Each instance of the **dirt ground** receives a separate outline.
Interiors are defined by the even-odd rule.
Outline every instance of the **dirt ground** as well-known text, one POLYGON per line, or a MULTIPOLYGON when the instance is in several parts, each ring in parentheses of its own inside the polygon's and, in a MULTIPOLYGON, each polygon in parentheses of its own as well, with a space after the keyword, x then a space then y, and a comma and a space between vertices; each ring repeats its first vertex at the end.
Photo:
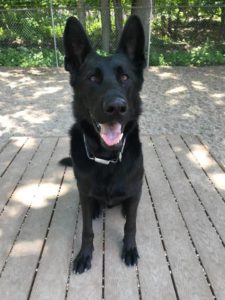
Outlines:
MULTIPOLYGON (((142 93, 143 105, 143 112, 140 122, 141 132, 153 134, 180 134, 184 133, 198 135, 220 161, 225 165, 225 66, 199 68, 189 67, 152 67, 145 71, 145 82, 142 93)), ((72 92, 68 81, 69 75, 61 69, 20 69, 0 68, 0 139, 6 139, 11 136, 59 136, 66 135, 73 121, 71 110, 72 92)))

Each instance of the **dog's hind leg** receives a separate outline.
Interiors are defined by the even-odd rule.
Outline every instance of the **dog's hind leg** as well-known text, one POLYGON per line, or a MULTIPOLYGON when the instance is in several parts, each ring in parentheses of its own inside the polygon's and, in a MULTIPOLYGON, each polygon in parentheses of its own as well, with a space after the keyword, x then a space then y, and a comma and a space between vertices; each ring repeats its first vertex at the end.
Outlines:
POLYGON ((94 235, 92 226, 93 208, 93 204, 92 199, 85 195, 80 193, 80 198, 82 210, 83 223, 82 242, 81 248, 80 251, 74 261, 73 265, 73 269, 74 273, 82 273, 87 270, 91 268, 92 253, 94 249, 93 245, 93 241, 94 235))

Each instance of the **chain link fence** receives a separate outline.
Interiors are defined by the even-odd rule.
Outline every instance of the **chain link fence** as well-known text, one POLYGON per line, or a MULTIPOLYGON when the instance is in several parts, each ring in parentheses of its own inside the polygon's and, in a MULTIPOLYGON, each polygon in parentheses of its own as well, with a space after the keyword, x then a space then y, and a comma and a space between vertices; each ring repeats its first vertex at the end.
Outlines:
POLYGON ((221 0, 221 4, 215 5, 169 6, 159 6, 153 8, 153 14, 154 18, 152 24, 151 46, 150 63, 153 65, 197 65, 225 64, 225 3, 221 0))
MULTIPOLYGON (((63 65, 63 42, 62 38, 66 20, 71 15, 78 17, 77 8, 70 7, 54 8, 50 6, 49 8, 26 8, 4 9, 0 9, 0 65, 17 66, 48 66, 50 67, 63 65)), ((106 54, 103 47, 101 13, 99 8, 94 9, 85 9, 85 27, 94 48, 103 55, 106 54)), ((111 18, 109 44, 108 49, 110 53, 114 51, 118 45, 119 35, 116 29, 115 22, 115 17, 111 12, 111 18)), ((126 20, 131 11, 123 11, 123 19, 126 20)))
MULTIPOLYGON (((154 7, 151 19, 149 22, 151 39, 150 40, 150 65, 188 65, 225 64, 225 4, 218 6, 184 6, 154 7)), ((46 66, 51 67, 63 65, 63 48, 62 37, 66 20, 69 16, 73 15, 78 17, 79 12, 77 7, 66 7, 56 8, 49 5, 49 7, 43 8, 22 8, 24 7, 5 9, 0 9, 0 65, 4 66, 20 66, 24 67, 35 66, 46 66)), ((108 44, 108 48, 105 52, 105 42, 102 38, 102 16, 100 8, 86 8, 82 16, 82 20, 94 47, 97 50, 102 54, 112 53, 116 48, 118 44, 121 29, 116 23, 118 19, 118 12, 111 8, 110 11, 110 26, 108 44)), ((131 12, 131 7, 118 8, 120 14, 119 17, 123 24, 131 12)))

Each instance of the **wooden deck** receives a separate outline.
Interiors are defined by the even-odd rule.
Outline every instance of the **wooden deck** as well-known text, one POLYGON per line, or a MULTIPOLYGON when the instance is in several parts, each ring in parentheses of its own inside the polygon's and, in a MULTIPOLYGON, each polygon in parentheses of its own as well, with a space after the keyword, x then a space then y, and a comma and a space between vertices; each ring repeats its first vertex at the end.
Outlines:
POLYGON ((124 221, 118 208, 106 211, 104 216, 94 222, 95 237, 94 241, 95 247, 91 270, 81 275, 71 274, 71 263, 74 256, 79 251, 81 240, 81 215, 78 194, 72 170, 61 167, 56 163, 68 153, 68 138, 12 138, 6 144, 0 143, 0 291, 0 299, 5 300, 41 299, 114 300, 139 299, 153 300, 188 299, 192 300, 205 299, 225 299, 225 172, 207 150, 197 137, 183 136, 168 136, 166 137, 143 137, 143 146, 145 161, 145 177, 141 202, 139 207, 137 225, 137 240, 140 257, 138 266, 128 268, 121 262, 120 255, 122 243, 124 221))

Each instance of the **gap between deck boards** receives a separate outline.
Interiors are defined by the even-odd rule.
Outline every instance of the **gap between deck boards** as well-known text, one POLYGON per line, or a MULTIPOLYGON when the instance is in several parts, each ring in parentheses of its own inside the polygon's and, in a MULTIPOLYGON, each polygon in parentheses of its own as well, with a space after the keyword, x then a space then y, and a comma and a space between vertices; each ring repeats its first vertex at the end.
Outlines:
POLYGON ((225 299, 225 214, 225 174, 223 168, 198 138, 185 135, 183 136, 142 136, 145 166, 145 174, 142 197, 138 211, 137 226, 137 243, 141 258, 137 267, 127 268, 120 259, 121 253, 124 221, 119 208, 105 211, 105 215, 93 223, 95 235, 94 244, 95 248, 91 270, 79 276, 72 273, 72 260, 79 250, 81 242, 82 221, 78 193, 72 170, 59 166, 58 161, 69 153, 69 139, 64 137, 38 138, 14 138, 5 143, 0 143, 0 188, 1 192, 0 207, 0 295, 3 300, 20 299, 49 299, 50 295, 54 295, 54 299, 157 299, 225 299))

